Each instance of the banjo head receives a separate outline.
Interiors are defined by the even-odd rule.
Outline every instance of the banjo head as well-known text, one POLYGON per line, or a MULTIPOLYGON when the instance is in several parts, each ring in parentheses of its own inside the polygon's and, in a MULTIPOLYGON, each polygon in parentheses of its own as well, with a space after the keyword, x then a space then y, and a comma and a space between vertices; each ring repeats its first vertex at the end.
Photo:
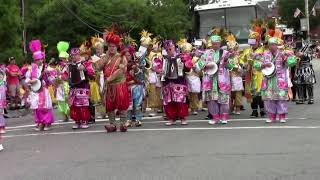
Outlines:
POLYGON ((40 80, 38 78, 35 83, 30 86, 32 87, 30 87, 33 92, 36 92, 40 90, 42 85, 40 80))
POLYGON ((206 70, 206 74, 210 75, 214 75, 218 70, 218 65, 216 63, 212 62, 211 62, 207 64, 213 65, 213 67, 209 69, 206 70))
POLYGON ((264 76, 268 77, 268 78, 273 76, 275 72, 275 68, 276 69, 274 64, 272 63, 271 62, 271 67, 267 67, 262 69, 262 72, 264 76))

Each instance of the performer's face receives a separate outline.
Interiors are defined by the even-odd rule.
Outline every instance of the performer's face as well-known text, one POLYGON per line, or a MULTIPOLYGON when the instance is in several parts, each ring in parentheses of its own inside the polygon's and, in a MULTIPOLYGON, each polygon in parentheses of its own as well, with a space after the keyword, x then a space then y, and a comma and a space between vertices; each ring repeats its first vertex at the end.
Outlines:
POLYGON ((176 46, 172 45, 168 48, 168 54, 172 56, 175 55, 176 52, 175 47, 176 46))
POLYGON ((116 54, 117 52, 117 46, 115 44, 111 43, 108 45, 108 50, 110 54, 116 54))
POLYGON ((104 52, 104 48, 102 47, 97 47, 96 50, 97 54, 103 54, 104 52))
POLYGON ((127 50, 125 54, 127 60, 130 61, 132 60, 132 56, 131 55, 127 50))
POLYGON ((212 49, 217 50, 220 48, 221 44, 221 42, 212 42, 212 49))
POLYGON ((271 44, 269 44, 269 48, 271 52, 275 52, 279 49, 278 48, 277 44, 273 43, 271 44))
POLYGON ((43 63, 43 59, 41 59, 34 62, 39 66, 41 66, 43 63))
POLYGON ((79 55, 75 55, 72 57, 72 61, 75 62, 79 61, 81 58, 81 56, 79 55))

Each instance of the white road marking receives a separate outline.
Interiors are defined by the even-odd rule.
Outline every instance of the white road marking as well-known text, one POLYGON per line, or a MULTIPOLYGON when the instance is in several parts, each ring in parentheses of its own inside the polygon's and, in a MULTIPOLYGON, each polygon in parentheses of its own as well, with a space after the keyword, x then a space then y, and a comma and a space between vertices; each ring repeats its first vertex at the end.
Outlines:
MULTIPOLYGON (((320 129, 320 126, 257 126, 255 127, 208 127, 188 128, 160 128, 140 129, 129 129, 128 132, 135 132, 154 131, 185 131, 190 130, 188 131, 195 130, 241 130, 262 129, 320 129)), ((104 130, 97 130, 93 131, 78 131, 58 132, 54 132, 50 133, 46 132, 40 133, 36 133, 17 135, 4 135, 3 138, 27 137, 35 136, 54 135, 64 135, 79 134, 100 133, 106 133, 106 131, 104 130)))

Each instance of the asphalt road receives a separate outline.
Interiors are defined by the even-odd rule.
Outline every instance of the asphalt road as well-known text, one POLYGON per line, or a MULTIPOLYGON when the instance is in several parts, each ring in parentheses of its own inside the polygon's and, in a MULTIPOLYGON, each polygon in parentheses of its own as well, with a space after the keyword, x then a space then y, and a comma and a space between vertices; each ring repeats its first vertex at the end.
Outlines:
MULTIPOLYGON (((230 180, 257 180, 318 180, 320 176, 320 136, 319 83, 315 87, 315 105, 297 105, 290 103, 288 124, 265 124, 263 118, 253 119, 249 118, 249 110, 244 111, 238 116, 233 116, 229 124, 225 125, 210 126, 204 118, 207 112, 203 112, 196 116, 189 116, 189 126, 165 127, 161 114, 154 118, 146 118, 142 127, 129 129, 128 133, 120 133, 106 134, 103 127, 105 120, 100 120, 89 129, 76 131, 71 130, 72 124, 57 121, 52 130, 45 133, 33 131, 33 121, 31 115, 8 119, 8 125, 7 132, 4 136, 4 142, 5 150, 0 153, 0 180, 130 180, 230 180)), ((319 80, 320 59, 313 63, 319 80)), ((10 112, 11 116, 18 116, 23 112, 10 112)))

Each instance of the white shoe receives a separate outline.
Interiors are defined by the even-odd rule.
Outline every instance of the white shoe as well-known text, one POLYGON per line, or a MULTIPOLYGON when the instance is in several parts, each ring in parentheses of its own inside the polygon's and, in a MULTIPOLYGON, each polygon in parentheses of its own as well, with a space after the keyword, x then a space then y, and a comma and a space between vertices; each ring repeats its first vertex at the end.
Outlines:
POLYGON ((223 124, 227 124, 229 122, 226 120, 221 120, 220 123, 223 124))
POLYGON ((72 129, 79 129, 80 128, 80 124, 76 124, 72 126, 72 129))
POLYGON ((274 122, 270 119, 267 119, 266 122, 267 123, 271 123, 274 122))
POLYGON ((198 112, 196 111, 191 114, 195 115, 198 115, 198 112))
POLYGON ((0 134, 5 134, 7 132, 3 129, 1 129, 0 132, 0 134))
POLYGON ((187 120, 182 120, 181 123, 181 125, 188 125, 188 124, 187 120))
POLYGON ((157 115, 155 113, 151 113, 150 112, 149 117, 153 117, 157 115))
POLYGON ((212 125, 218 124, 219 121, 211 120, 208 122, 211 126, 212 125))
POLYGON ((49 131, 51 129, 48 127, 44 127, 43 131, 44 130, 45 131, 49 131))
POLYGON ((81 127, 81 129, 88 129, 89 127, 89 125, 87 124, 82 124, 81 127))
POLYGON ((40 128, 39 127, 35 127, 34 130, 36 131, 40 131, 40 128))
POLYGON ((3 145, 1 143, 0 145, 0 151, 3 151, 4 149, 3 145))
POLYGON ((167 126, 177 125, 176 124, 176 122, 174 121, 170 121, 164 124, 167 126))
POLYGON ((285 123, 288 122, 284 119, 281 119, 280 122, 281 123, 285 123))
POLYGON ((236 115, 240 115, 242 113, 238 112, 235 112, 236 115))

